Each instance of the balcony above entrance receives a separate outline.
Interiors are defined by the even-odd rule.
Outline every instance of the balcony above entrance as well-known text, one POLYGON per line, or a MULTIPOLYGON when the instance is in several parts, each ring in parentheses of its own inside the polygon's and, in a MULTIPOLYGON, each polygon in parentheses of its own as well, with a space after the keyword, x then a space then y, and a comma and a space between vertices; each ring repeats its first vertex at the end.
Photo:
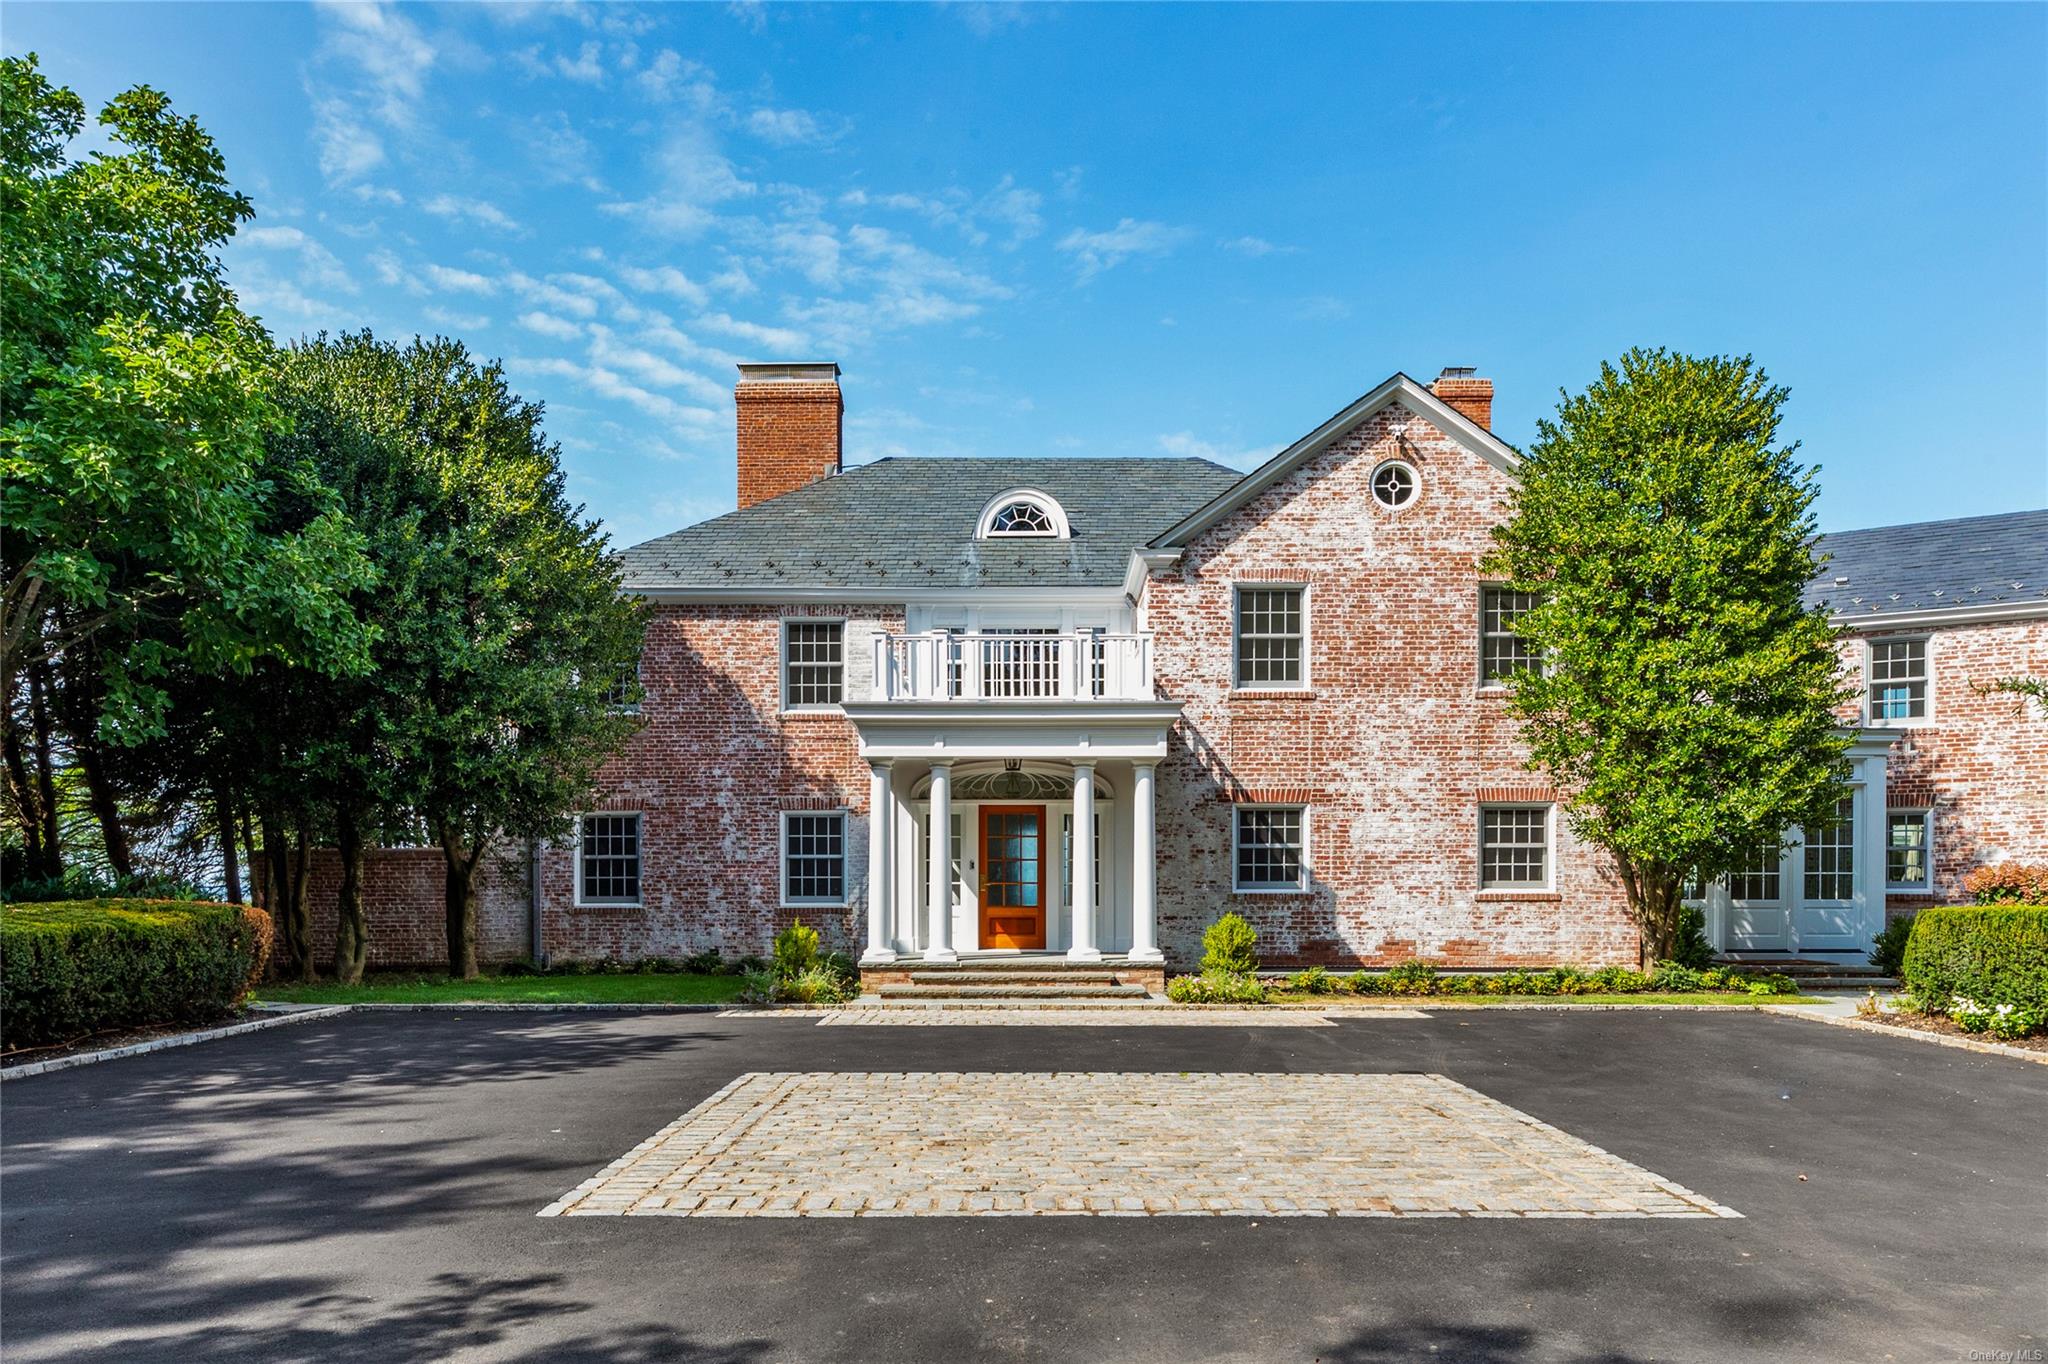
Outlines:
POLYGON ((879 701, 927 703, 1153 701, 1151 635, 1079 631, 1015 630, 976 633, 935 631, 919 634, 888 634, 876 636, 875 676, 879 701))

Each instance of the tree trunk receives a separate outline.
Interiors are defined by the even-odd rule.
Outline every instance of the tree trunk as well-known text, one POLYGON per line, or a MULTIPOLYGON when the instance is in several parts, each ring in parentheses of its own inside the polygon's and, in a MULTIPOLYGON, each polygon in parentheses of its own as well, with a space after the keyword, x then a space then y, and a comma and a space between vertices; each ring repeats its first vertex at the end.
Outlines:
POLYGON ((121 821, 118 797, 108 770, 104 750, 95 734, 72 732, 73 751, 84 773, 90 808, 100 828, 108 864, 116 877, 125 880, 133 875, 133 864, 128 840, 121 821))
POLYGON ((1681 877, 1676 870, 1660 862, 1636 863, 1628 859, 1616 857, 1629 909, 1640 929, 1640 968, 1646 973, 1674 955, 1683 911, 1681 877))
POLYGON ((42 835, 46 876, 53 878, 63 875, 62 845, 55 785, 52 745, 52 724, 47 696, 46 667, 37 663, 30 672, 31 716, 36 767, 34 776, 38 794, 39 816, 43 824, 42 835))
POLYGON ((280 820, 264 819, 266 853, 269 861, 269 907, 277 932, 277 941, 284 950, 287 976, 309 984, 316 976, 311 954, 310 927, 306 902, 306 879, 309 861, 308 843, 302 829, 288 835, 280 820))
POLYGON ((241 846, 248 851, 250 876, 250 891, 252 902, 260 907, 268 908, 270 903, 266 883, 266 860, 259 850, 253 822, 249 812, 245 807, 239 814, 241 829, 241 846))
POLYGON ((452 979, 473 980, 479 975, 476 924, 477 917, 475 871, 486 844, 482 841, 465 847, 455 830, 443 828, 438 832, 446 867, 445 902, 449 973, 452 979))
POLYGON ((363 900, 362 886, 365 856, 360 824, 354 811, 345 808, 337 812, 337 850, 340 861, 340 884, 337 906, 334 970, 337 981, 343 984, 358 984, 362 980, 366 963, 368 933, 363 900))
POLYGON ((27 878, 43 878, 58 875, 62 868, 51 869, 51 855, 54 851, 45 847, 40 792, 28 769, 27 756, 22 742, 23 727, 14 711, 11 697, 4 732, 0 737, 15 821, 26 853, 24 872, 27 878))
POLYGON ((221 867, 225 892, 230 903, 242 904, 244 899, 235 819, 229 798, 224 792, 216 795, 215 810, 222 861, 221 867))

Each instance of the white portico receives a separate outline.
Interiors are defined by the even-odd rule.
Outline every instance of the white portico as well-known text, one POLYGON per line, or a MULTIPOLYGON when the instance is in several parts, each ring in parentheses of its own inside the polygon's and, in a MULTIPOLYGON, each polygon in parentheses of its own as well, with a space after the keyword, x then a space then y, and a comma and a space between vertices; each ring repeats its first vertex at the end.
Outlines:
POLYGON ((870 770, 868 924, 862 965, 873 967, 908 958, 934 964, 956 962, 964 952, 1058 953, 1074 963, 1093 963, 1112 953, 1142 964, 1164 960, 1157 945, 1154 847, 1156 771, 1181 705, 1151 696, 1148 636, 1079 631, 985 634, 936 632, 876 638, 876 700, 846 706, 870 770))

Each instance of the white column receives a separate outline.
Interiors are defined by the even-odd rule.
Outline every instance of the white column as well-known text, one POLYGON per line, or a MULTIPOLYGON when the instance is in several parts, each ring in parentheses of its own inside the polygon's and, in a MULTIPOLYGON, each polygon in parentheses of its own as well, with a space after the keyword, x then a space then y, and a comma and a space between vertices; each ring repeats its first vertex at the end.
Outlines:
POLYGON ((1156 884, 1155 818, 1154 807, 1155 764, 1148 762, 1135 763, 1132 820, 1133 898, 1131 962, 1163 963, 1163 955, 1157 945, 1155 892, 1156 884))
POLYGON ((1074 764, 1075 777, 1072 852, 1072 925, 1067 959, 1079 962, 1099 962, 1102 955, 1095 943, 1094 826, 1094 763, 1074 764))
POLYGON ((950 863, 950 761, 934 763, 931 776, 929 833, 928 930, 924 961, 951 964, 959 959, 952 946, 952 873, 950 863))
POLYGON ((896 959, 890 944, 889 921, 894 898, 892 856, 893 810, 889 763, 878 761, 870 763, 870 794, 867 903, 868 920, 867 945, 859 963, 864 966, 886 965, 896 959))

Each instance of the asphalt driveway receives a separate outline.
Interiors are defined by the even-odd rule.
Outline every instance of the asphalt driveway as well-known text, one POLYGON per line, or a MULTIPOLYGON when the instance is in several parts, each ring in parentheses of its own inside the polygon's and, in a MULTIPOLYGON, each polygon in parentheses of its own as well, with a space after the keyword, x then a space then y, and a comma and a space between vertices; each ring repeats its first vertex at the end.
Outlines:
POLYGON ((1344 1022, 1333 1028, 857 1028, 704 1016, 356 1015, 8 1083, 0 1101, 0 1346, 9 1360, 507 1359, 565 1361, 840 1359, 1485 1360, 1967 1360, 2048 1347, 2048 1068, 1765 1015, 1644 1012, 1501 1012, 1344 1022), (848 1219, 538 1218, 535 1212, 741 1074, 766 1071, 1436 1072, 1744 1213, 1740 1220, 1519 1221, 1093 1217, 848 1219))

